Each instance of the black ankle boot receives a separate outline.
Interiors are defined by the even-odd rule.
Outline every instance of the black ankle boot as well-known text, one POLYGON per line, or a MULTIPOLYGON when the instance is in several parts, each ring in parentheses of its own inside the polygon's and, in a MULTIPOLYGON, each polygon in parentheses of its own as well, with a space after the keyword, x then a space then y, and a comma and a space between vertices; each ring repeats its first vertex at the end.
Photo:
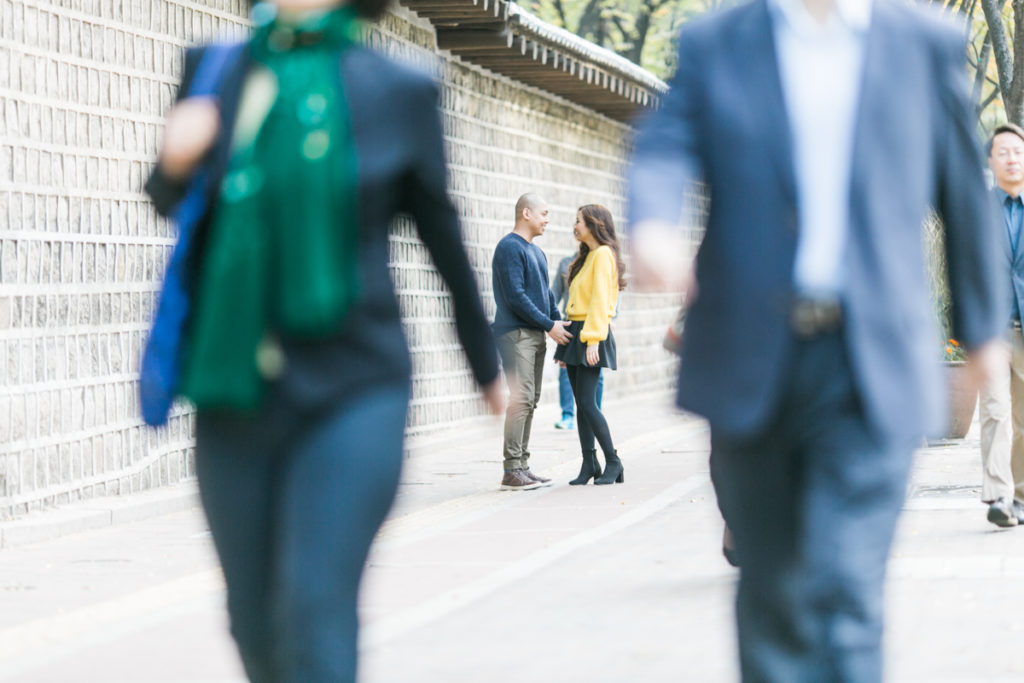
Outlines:
POLYGON ((569 485, 584 485, 588 483, 591 478, 596 479, 601 476, 602 472, 597 460, 596 453, 596 449, 594 449, 583 453, 581 469, 577 478, 570 481, 569 485))
POLYGON ((595 485, 603 485, 615 483, 624 483, 624 469, 621 461, 616 452, 606 456, 605 473, 594 481, 595 485))

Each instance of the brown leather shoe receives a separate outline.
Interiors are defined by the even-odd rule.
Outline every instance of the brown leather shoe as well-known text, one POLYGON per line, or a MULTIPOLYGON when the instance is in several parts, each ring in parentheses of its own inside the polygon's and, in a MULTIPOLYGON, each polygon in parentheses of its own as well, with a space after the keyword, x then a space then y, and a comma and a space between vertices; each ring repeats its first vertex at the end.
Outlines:
POLYGON ((528 468, 522 471, 526 476, 534 481, 539 483, 543 486, 549 486, 553 484, 552 480, 548 478, 542 477, 534 473, 528 468))
POLYGON ((519 491, 532 490, 541 487, 541 483, 532 479, 525 474, 525 470, 517 469, 505 472, 504 476, 501 483, 500 490, 511 491, 519 491))

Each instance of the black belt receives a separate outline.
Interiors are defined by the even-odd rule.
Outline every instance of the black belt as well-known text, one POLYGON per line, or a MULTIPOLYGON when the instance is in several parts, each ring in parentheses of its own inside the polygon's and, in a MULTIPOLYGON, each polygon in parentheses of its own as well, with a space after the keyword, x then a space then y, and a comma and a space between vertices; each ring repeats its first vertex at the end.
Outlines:
POLYGON ((791 328, 798 337, 808 338, 837 331, 842 326, 843 316, 842 308, 839 298, 835 296, 817 296, 813 297, 797 296, 790 306, 790 320, 791 328))

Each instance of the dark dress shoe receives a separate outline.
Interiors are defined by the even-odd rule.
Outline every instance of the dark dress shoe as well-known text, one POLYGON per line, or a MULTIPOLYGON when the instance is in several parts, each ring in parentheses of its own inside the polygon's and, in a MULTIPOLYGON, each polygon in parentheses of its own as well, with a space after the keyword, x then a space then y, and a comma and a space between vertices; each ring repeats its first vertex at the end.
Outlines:
POLYGON ((1000 527, 1009 527, 1016 526, 1018 522, 1017 510, 1012 501, 1006 498, 1000 498, 991 503, 988 511, 987 518, 988 521, 1000 527))
POLYGON ((1014 500, 1012 506, 1013 504, 1013 511, 1019 525, 1024 525, 1024 503, 1014 500))

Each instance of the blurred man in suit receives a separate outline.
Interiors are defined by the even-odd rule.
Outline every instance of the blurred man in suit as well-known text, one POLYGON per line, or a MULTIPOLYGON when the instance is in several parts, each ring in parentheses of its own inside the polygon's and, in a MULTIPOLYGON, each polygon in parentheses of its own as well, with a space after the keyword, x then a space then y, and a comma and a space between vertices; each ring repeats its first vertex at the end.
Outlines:
POLYGON ((963 34, 923 9, 891 0, 756 0, 690 23, 682 31, 678 67, 661 107, 641 124, 629 175, 634 277, 649 287, 671 285, 664 273, 694 273, 690 268, 668 262, 670 227, 678 222, 683 191, 689 181, 705 182, 709 197, 707 229, 694 263, 695 275, 682 352, 678 405, 708 418, 712 439, 711 470, 719 505, 734 535, 742 573, 737 598, 740 662, 744 681, 817 682, 882 680, 881 645, 885 564, 904 497, 913 449, 923 436, 945 428, 944 396, 920 228, 930 206, 945 220, 954 332, 970 352, 970 371, 975 384, 1004 356, 998 339, 1005 329, 1006 274, 990 267, 999 252, 968 96, 963 34))

